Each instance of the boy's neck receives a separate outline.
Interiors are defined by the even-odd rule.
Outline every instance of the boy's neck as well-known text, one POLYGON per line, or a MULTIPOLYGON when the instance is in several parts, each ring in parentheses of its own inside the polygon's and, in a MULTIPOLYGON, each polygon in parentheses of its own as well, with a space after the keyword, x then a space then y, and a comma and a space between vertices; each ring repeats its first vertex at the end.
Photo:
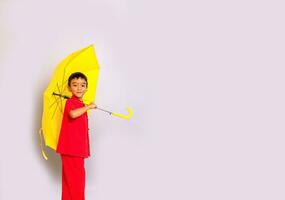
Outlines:
POLYGON ((81 101, 82 101, 82 97, 77 97, 77 96, 73 94, 72 96, 77 99, 81 101))

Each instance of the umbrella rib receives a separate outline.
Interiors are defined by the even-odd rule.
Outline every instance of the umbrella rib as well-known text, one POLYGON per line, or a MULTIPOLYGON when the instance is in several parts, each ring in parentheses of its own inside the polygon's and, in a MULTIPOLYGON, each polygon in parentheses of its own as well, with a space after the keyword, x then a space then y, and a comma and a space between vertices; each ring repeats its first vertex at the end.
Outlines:
MULTIPOLYGON (((57 83, 59 87, 63 87, 68 80, 65 81, 61 84, 59 84, 57 83)), ((63 91, 65 91, 65 87, 64 86, 63 91)), ((55 88, 56 88, 56 87, 55 86, 55 88)))
MULTIPOLYGON (((63 90, 64 80, 65 75, 66 71, 66 67, 64 67, 64 72, 63 73, 61 87, 61 92, 63 90)), ((69 62, 68 63, 69 65, 69 62)), ((60 91, 59 90, 59 92, 60 92, 60 91)))
POLYGON ((57 101, 61 99, 59 98, 53 102, 49 107, 50 109, 55 103, 59 102, 57 101))
MULTIPOLYGON (((61 97, 54 97, 57 98, 53 103, 54 104, 50 105, 50 107, 54 105, 56 102, 57 104, 55 105, 57 105, 52 116, 52 118, 53 118, 57 108, 59 104, 57 103, 60 99, 61 102, 61 97)), ((63 112, 60 108, 60 112, 63 113, 63 112)))
MULTIPOLYGON (((64 87, 63 91, 61 92, 59 88, 60 86, 64 85, 64 83, 60 85, 57 83, 57 87, 59 91, 57 92, 62 95, 66 88, 64 87)), ((51 108, 55 103, 59 102, 57 101, 61 99, 59 97, 57 100, 53 102, 50 106, 51 108)), ((65 83, 67 81, 66 79, 65 83)), ((56 93, 56 92, 55 91, 55 93, 56 93)))
MULTIPOLYGON (((53 120, 57 107, 58 107, 58 103, 57 102, 56 107, 54 110, 54 114, 53 112, 52 118, 53 120)), ((56 96, 55 98, 57 98, 56 96)), ((57 100, 56 99, 56 101, 57 101, 57 100)))
POLYGON ((66 87, 63 87, 63 86, 68 80, 67 80, 63 82, 62 86, 63 88, 62 93, 63 94, 66 89, 66 87))
MULTIPOLYGON (((48 107, 51 108, 56 102, 57 104, 58 100, 60 100, 60 98, 58 98, 48 107)), ((54 96, 54 94, 51 95, 54 96)))
MULTIPOLYGON (((59 102, 57 101, 61 99, 59 97, 57 100, 52 103, 49 107, 50 109, 55 103, 59 102)), ((61 94, 63 93, 60 93, 60 90, 59 93, 61 94)))
MULTIPOLYGON (((60 110, 62 110, 62 101, 60 101, 60 110)), ((57 82, 57 87, 59 91, 60 94, 62 94, 58 85, 58 84, 57 82)), ((59 96, 59 98, 60 98, 60 97, 59 96)))

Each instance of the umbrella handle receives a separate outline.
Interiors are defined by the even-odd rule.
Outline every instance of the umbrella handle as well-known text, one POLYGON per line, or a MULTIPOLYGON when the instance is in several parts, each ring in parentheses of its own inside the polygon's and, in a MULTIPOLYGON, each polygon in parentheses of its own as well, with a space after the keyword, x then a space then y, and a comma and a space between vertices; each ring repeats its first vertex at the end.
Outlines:
POLYGON ((133 115, 133 111, 131 107, 127 107, 127 110, 128 114, 127 115, 113 112, 112 114, 115 116, 129 120, 132 116, 133 115))

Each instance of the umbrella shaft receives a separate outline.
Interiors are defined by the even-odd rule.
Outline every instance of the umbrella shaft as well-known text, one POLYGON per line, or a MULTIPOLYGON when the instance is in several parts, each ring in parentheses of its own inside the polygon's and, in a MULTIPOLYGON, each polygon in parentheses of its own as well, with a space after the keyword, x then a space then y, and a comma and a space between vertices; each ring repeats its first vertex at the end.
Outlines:
POLYGON ((96 107, 96 109, 98 109, 108 113, 111 115, 112 113, 109 111, 96 107))
MULTIPOLYGON (((53 91, 53 95, 56 95, 62 97, 66 99, 69 99, 70 97, 64 95, 58 94, 54 92, 53 91)), ((109 111, 105 110, 101 108, 96 107, 96 109, 98 109, 108 113, 111 115, 112 113, 109 111)))
POLYGON ((58 94, 54 92, 53 91, 53 95, 56 95, 64 98, 65 99, 69 99, 70 97, 64 95, 58 94))

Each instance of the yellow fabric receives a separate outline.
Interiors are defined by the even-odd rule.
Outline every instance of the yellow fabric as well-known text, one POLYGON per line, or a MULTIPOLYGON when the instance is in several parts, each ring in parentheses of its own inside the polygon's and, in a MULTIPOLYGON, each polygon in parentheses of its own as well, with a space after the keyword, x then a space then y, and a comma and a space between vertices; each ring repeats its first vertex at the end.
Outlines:
POLYGON ((131 107, 127 107, 128 115, 124 115, 119 113, 112 112, 113 115, 126 119, 128 119, 128 120, 132 117, 133 113, 133 111, 131 107))
MULTIPOLYGON (((43 97, 43 104, 42 127, 42 131, 44 138, 45 145, 55 150, 56 150, 63 114, 66 101, 67 100, 62 97, 53 94, 54 92, 58 94, 63 95, 70 97, 72 96, 71 92, 67 88, 68 79, 71 74, 75 72, 81 72, 87 76, 88 82, 88 87, 86 92, 83 97, 83 101, 86 105, 92 102, 95 102, 96 90, 97 83, 99 74, 99 65, 97 60, 94 46, 91 45, 83 49, 77 51, 68 56, 58 64, 55 70, 52 78, 48 86, 44 92, 43 97)), ((47 158, 42 148, 43 157, 47 160, 47 158)), ((86 111, 89 115, 90 110, 86 111)))
POLYGON ((42 143, 43 143, 42 139, 43 141, 42 134, 42 127, 39 131, 39 133, 41 140, 41 144, 40 142, 42 154, 46 161, 48 158, 43 150, 42 143))

